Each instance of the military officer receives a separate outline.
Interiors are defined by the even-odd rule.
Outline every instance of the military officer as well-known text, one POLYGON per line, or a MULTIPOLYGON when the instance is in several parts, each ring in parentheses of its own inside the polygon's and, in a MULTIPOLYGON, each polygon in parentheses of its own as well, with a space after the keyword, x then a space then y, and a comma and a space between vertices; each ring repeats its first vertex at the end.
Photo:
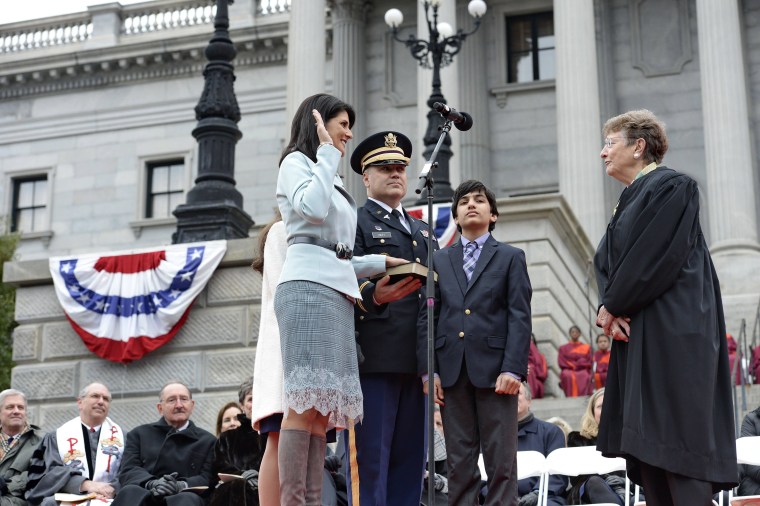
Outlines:
MULTIPOLYGON (((355 314, 358 343, 365 360, 359 366, 361 386, 364 397, 364 419, 346 436, 346 471, 350 504, 372 505, 419 506, 425 463, 425 401, 417 373, 416 336, 420 280, 408 276, 391 285, 387 280, 359 280, 362 300, 357 302, 355 314)), ((354 255, 385 254, 423 264, 427 264, 427 248, 428 226, 405 212, 401 203, 407 192, 407 168, 412 152, 412 144, 406 136, 398 132, 384 131, 370 136, 360 143, 351 156, 351 168, 362 176, 368 197, 366 204, 358 210, 357 230, 354 255)))

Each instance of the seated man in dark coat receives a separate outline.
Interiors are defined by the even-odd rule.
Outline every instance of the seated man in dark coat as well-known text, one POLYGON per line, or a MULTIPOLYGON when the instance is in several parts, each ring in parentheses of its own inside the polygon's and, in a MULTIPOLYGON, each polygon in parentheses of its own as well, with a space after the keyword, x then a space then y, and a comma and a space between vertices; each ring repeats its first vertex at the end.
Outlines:
POLYGON ((215 482, 212 472, 213 450, 216 439, 212 434, 196 426, 190 419, 194 406, 191 392, 186 385, 177 380, 164 385, 159 394, 158 410, 162 417, 159 421, 137 427, 128 434, 123 462, 119 474, 119 481, 122 486, 114 501, 113 506, 167 505, 172 506, 199 506, 205 504, 210 493, 209 489, 215 482))
POLYGON ((238 415, 240 426, 222 433, 214 448, 214 455, 213 474, 215 480, 220 473, 243 477, 223 482, 215 489, 211 503, 214 506, 242 505, 255 506, 259 505, 258 492, 258 473, 266 443, 266 439, 253 430, 251 418, 252 410, 252 381, 248 380, 241 385, 239 392, 239 401, 244 413, 238 415))
MULTIPOLYGON (((536 418, 530 411, 531 401, 531 395, 530 390, 526 383, 522 383, 519 390, 517 415, 518 419, 517 447, 518 451, 537 451, 545 456, 549 455, 553 450, 565 447, 565 436, 561 429, 555 425, 536 418)), ((538 497, 539 477, 518 480, 519 506, 537 506, 538 497)), ((566 504, 564 497, 568 482, 566 477, 558 475, 553 475, 549 478, 548 491, 548 506, 560 506, 566 504)))

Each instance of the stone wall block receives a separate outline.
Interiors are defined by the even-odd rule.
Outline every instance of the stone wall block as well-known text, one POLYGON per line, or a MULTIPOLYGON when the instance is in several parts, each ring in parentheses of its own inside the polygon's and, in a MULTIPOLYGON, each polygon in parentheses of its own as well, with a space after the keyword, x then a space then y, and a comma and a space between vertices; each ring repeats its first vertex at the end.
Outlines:
POLYGON ((26 366, 22 365, 13 368, 11 386, 25 393, 30 401, 37 400, 62 399, 75 398, 80 387, 76 380, 79 373, 79 362, 68 362, 57 364, 43 364, 26 366))
POLYGON ((255 354, 255 349, 240 349, 240 350, 220 352, 211 352, 207 353, 204 369, 206 375, 205 388, 236 388, 245 380, 252 378, 255 354))
POLYGON ((38 359, 39 342, 39 338, 41 331, 39 325, 22 325, 13 329, 13 352, 12 357, 15 362, 30 360, 38 359))
MULTIPOLYGON (((157 407, 159 401, 158 396, 160 388, 157 388, 154 392, 148 395, 137 398, 127 398, 125 399, 115 396, 112 402, 109 416, 126 430, 130 430, 140 425, 157 421, 160 417, 157 407)), ((191 418, 195 419, 195 409, 191 418)))
POLYGON ((101 359, 96 359, 83 362, 79 384, 84 385, 94 382, 101 382, 108 386, 113 396, 117 397, 123 393, 138 394, 157 393, 164 384, 171 380, 179 380, 188 385, 191 390, 196 391, 200 389, 200 378, 202 363, 202 353, 178 353, 169 355, 161 353, 149 355, 138 361, 128 364, 119 364, 101 359))
POLYGON ((218 269, 208 284, 206 289, 207 293, 207 306, 237 304, 259 300, 261 296, 261 276, 257 273, 249 266, 223 269, 218 269))
POLYGON ((80 337, 74 330, 68 321, 45 323, 42 328, 42 360, 56 359, 61 358, 85 357, 92 358, 94 356, 86 346, 80 337))
POLYGON ((192 308, 187 321, 171 342, 166 345, 167 350, 174 350, 191 348, 214 347, 229 345, 247 345, 249 332, 248 312, 245 306, 235 306, 234 307, 192 308))
POLYGON ((191 418, 196 425, 214 434, 215 434, 216 417, 220 408, 229 402, 238 402, 238 397, 237 393, 239 384, 236 384, 234 389, 211 393, 202 393, 192 396, 196 402, 194 410, 191 418))
POLYGON ((15 319, 20 323, 54 319, 60 319, 64 317, 64 313, 55 293, 53 284, 42 286, 34 286, 18 288, 16 292, 16 302, 15 319))
POLYGON ((257 305, 258 306, 254 306, 247 310, 248 318, 249 325, 247 333, 247 345, 254 345, 258 342, 261 313, 261 307, 257 305))
POLYGON ((71 399, 64 402, 51 404, 52 403, 46 403, 40 406, 38 411, 35 417, 30 416, 31 423, 37 425, 42 429, 46 431, 52 431, 56 429, 79 414, 76 402, 75 395, 71 399))

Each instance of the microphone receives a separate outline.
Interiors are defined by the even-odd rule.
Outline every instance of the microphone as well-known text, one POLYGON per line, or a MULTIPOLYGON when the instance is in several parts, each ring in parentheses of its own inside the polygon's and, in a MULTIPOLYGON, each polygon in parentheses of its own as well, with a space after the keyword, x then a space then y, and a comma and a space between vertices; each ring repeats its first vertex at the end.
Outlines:
POLYGON ((420 195, 426 184, 427 179, 432 168, 432 164, 430 162, 426 162, 423 167, 420 173, 419 178, 418 185, 414 192, 420 195))
POLYGON ((445 104, 440 102, 435 102, 433 105, 433 109, 440 114, 446 119, 452 121, 456 128, 461 131, 468 131, 473 125, 473 119, 467 112, 460 112, 453 108, 451 108, 445 104))

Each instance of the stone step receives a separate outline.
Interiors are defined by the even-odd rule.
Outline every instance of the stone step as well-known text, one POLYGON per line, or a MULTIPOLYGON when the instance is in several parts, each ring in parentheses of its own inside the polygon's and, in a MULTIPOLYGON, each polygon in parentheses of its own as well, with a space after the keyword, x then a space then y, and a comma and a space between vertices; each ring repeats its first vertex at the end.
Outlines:
MULTIPOLYGON (((531 410, 537 418, 545 420, 556 415, 569 423, 573 430, 579 430, 581 418, 588 402, 589 396, 573 398, 553 398, 533 399, 531 406, 531 410)), ((760 407, 760 385, 749 385, 743 388, 738 386, 735 390, 736 395, 737 413, 737 427, 741 427, 741 423, 746 413, 760 407)))

